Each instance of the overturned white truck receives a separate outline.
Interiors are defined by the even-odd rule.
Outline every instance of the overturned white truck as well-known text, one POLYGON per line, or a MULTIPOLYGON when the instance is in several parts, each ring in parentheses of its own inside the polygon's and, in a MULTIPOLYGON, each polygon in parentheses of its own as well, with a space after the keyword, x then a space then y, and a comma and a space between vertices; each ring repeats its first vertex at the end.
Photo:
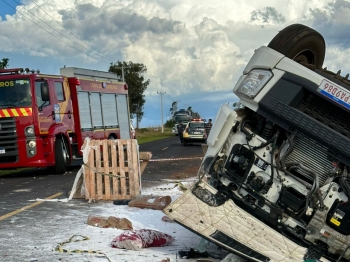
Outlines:
POLYGON ((303 261, 307 260, 336 261, 350 261, 350 205, 348 201, 350 194, 350 81, 339 73, 333 73, 321 67, 325 56, 325 41, 319 33, 308 27, 298 24, 293 24, 280 31, 267 47, 263 46, 256 50, 234 88, 234 93, 239 97, 242 108, 233 110, 227 105, 223 105, 219 111, 207 142, 208 148, 200 168, 198 182, 164 210, 167 215, 182 225, 203 237, 250 261, 303 261))

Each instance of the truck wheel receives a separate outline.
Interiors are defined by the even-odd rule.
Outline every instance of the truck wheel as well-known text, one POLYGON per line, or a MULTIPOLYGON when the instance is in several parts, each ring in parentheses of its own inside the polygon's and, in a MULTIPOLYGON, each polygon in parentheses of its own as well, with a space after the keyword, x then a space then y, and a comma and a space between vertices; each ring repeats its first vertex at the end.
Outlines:
POLYGON ((321 68, 324 61, 325 55, 325 42, 323 36, 319 33, 313 29, 301 24, 292 24, 281 31, 274 37, 267 46, 283 54, 289 58, 297 62, 302 63, 306 63, 314 65, 319 68, 321 68))
POLYGON ((60 138, 56 138, 55 147, 55 170, 54 170, 56 174, 64 174, 66 171, 66 165, 68 165, 69 161, 69 157, 68 153, 67 153, 63 143, 64 143, 62 139, 60 138))

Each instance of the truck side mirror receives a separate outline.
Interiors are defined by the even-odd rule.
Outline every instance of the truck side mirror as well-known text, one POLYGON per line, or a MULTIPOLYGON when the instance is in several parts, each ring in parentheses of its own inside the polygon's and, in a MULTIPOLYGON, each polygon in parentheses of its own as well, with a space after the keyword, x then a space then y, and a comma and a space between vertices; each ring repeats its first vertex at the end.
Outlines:
POLYGON ((43 102, 50 101, 49 92, 49 90, 47 82, 43 82, 45 83, 41 83, 40 88, 41 86, 41 97, 43 102))

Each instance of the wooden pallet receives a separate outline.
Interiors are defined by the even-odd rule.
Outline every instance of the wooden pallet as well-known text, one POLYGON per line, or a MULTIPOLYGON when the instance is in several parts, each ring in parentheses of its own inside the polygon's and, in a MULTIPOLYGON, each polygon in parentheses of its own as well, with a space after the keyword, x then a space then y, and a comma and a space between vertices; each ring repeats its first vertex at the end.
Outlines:
POLYGON ((91 140, 90 143, 91 149, 90 149, 88 162, 84 166, 84 176, 86 187, 85 199, 94 200, 129 200, 134 198, 139 195, 141 189, 140 184, 141 174, 145 168, 149 160, 152 156, 150 152, 144 152, 138 153, 138 149, 137 140, 130 139, 128 140, 91 140))

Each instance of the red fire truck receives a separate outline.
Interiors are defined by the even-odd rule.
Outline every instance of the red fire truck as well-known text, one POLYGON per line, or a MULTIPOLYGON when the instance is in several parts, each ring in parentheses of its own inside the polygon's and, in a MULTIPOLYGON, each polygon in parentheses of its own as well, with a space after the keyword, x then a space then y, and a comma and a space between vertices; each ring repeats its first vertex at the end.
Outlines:
POLYGON ((98 139, 130 139, 130 118, 128 102, 128 87, 126 83, 119 81, 117 75, 113 73, 77 68, 68 67, 60 69, 60 75, 52 75, 42 74, 38 71, 17 68, 0 70, 0 169, 12 169, 22 167, 51 167, 55 173, 60 174, 66 172, 66 167, 82 158, 80 150, 85 138, 98 139))

